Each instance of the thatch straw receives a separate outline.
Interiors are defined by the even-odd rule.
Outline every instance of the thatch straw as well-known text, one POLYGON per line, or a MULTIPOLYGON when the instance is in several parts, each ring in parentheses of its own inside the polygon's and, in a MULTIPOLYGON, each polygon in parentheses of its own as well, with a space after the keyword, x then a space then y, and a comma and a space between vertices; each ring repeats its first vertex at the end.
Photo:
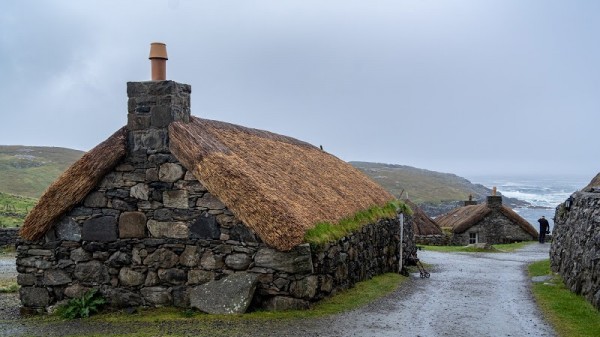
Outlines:
POLYGON ((171 151, 189 170, 241 220, 258 234, 265 243, 280 250, 288 250, 303 242, 304 233, 318 222, 327 221, 335 223, 371 206, 382 206, 395 198, 359 171, 347 163, 307 143, 268 132, 193 117, 190 123, 175 122, 169 127, 171 151))
POLYGON ((19 233, 25 240, 36 240, 43 236, 66 211, 83 200, 86 196, 99 182, 118 162, 126 153, 126 146, 127 132, 124 126, 103 142, 85 154, 68 168, 44 193, 37 204, 27 216, 19 233))
MULTIPOLYGON (((435 219, 437 223, 440 227, 447 227, 452 228, 453 233, 462 233, 478 223, 493 211, 487 204, 479 204, 460 207, 442 215, 435 219)), ((538 237, 538 234, 534 227, 527 221, 507 206, 502 205, 499 209, 502 214, 512 221, 516 223, 525 231, 534 237, 538 237)))
POLYGON ((461 233, 468 229, 480 221, 493 211, 485 204, 481 204, 479 205, 470 205, 457 208, 436 218, 435 220, 440 227, 450 227, 454 233, 461 233))
POLYGON ((428 216, 425 213, 420 207, 411 201, 407 199, 402 200, 412 209, 413 213, 413 229, 414 235, 437 235, 442 234, 442 231, 438 224, 428 216))

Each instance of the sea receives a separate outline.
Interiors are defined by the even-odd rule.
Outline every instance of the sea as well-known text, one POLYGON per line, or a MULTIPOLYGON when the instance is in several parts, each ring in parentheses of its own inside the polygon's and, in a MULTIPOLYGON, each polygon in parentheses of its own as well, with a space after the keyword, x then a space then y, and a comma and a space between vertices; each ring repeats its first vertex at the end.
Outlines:
POLYGON ((516 175, 506 176, 476 176, 467 178, 473 183, 481 184, 491 189, 495 186, 502 195, 528 202, 532 206, 512 208, 515 211, 534 226, 534 228, 539 229, 539 225, 537 221, 541 216, 545 216, 549 220, 551 230, 554 225, 555 208, 562 203, 573 193, 585 187, 590 182, 593 177, 577 176, 536 176, 526 175, 520 176, 516 175))

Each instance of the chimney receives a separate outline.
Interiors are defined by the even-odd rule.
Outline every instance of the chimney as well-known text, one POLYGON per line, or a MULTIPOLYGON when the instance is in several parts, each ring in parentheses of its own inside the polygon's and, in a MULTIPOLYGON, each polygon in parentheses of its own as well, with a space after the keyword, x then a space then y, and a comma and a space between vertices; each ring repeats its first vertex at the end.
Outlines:
POLYGON ((464 206, 475 205, 477 205, 477 201, 473 200, 473 198, 472 194, 470 194, 467 201, 464 201, 464 206))
POLYGON ((166 80, 166 61, 168 60, 166 47, 165 43, 155 42, 151 44, 149 59, 151 60, 151 77, 152 81, 159 81, 166 80))
POLYGON ((498 208, 502 206, 502 197, 497 195, 496 196, 497 192, 496 186, 494 186, 492 191, 492 195, 487 197, 487 203, 490 208, 498 208))
POLYGON ((177 121, 190 122, 190 103, 191 85, 183 84, 172 81, 166 79, 166 62, 167 58, 166 47, 165 43, 151 43, 150 58, 152 66, 152 81, 132 82, 127 82, 128 108, 128 120, 127 127, 129 131, 129 152, 137 154, 168 153, 169 149, 168 125, 172 122, 177 121))

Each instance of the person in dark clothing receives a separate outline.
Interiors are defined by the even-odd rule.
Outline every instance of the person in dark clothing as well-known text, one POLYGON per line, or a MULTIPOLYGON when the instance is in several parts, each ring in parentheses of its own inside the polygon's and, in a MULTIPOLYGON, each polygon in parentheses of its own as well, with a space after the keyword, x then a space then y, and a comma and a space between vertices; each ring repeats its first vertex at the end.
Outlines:
POLYGON ((539 220, 538 218, 539 226, 539 243, 541 243, 541 244, 545 243, 545 238, 546 234, 549 234, 549 223, 545 218, 545 216, 542 216, 539 220))

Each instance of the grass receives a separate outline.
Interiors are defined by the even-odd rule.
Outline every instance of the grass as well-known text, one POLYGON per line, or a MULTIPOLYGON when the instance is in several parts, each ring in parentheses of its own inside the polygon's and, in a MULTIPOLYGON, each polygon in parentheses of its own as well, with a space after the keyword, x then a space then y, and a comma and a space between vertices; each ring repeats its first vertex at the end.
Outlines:
MULTIPOLYGON (((532 286, 533 293, 536 300, 545 317, 546 317, 561 337, 593 337, 600 336, 600 312, 596 309, 580 295, 576 295, 566 288, 561 277, 556 274, 550 281, 542 283, 534 283, 532 286)), ((528 268, 530 276, 541 276, 551 274, 549 259, 531 264, 528 268)))
POLYGON ((428 245, 424 246, 420 246, 425 250, 441 252, 511 252, 524 247, 535 242, 536 241, 526 241, 524 242, 519 242, 508 244, 496 244, 491 246, 495 249, 489 250, 481 249, 473 247, 465 246, 430 246, 428 245))
POLYGON ((411 214, 412 212, 408 206, 401 201, 395 200, 382 207, 376 206, 372 207, 367 210, 356 213, 353 217, 342 219, 339 223, 335 224, 328 222, 317 223, 314 227, 306 232, 305 237, 305 242, 318 245, 330 242, 336 241, 345 236, 360 229, 364 225, 374 223, 383 218, 395 218, 399 210, 405 213, 411 214))
MULTIPOLYGON (((309 310, 297 310, 278 312, 259 311, 240 315, 210 315, 187 309, 181 309, 170 307, 146 309, 133 314, 118 312, 99 314, 81 322, 102 325, 107 332, 99 334, 87 334, 79 336, 123 336, 134 337, 161 336, 186 336, 190 335, 209 336, 235 336, 246 335, 251 331, 258 336, 266 321, 272 324, 285 326, 291 320, 325 317, 357 308, 387 295, 399 287, 408 278, 394 273, 389 273, 374 277, 369 280, 358 283, 352 288, 342 292, 330 298, 322 300, 309 310)), ((61 319, 56 316, 34 318, 40 323, 46 322, 51 323, 61 319)))
POLYGON ((13 293, 18 291, 19 289, 19 285, 15 282, 17 281, 9 280, 11 281, 5 280, 0 280, 0 293, 13 293))
POLYGON ((26 197, 18 196, 0 192, 0 227, 6 228, 9 227, 20 227, 22 224, 27 214, 35 205, 37 201, 36 199, 26 197))
POLYGON ((32 198, 39 198, 45 190, 66 168, 83 155, 82 151, 53 147, 8 146, 0 145, 0 191, 11 194, 25 196, 32 198))

